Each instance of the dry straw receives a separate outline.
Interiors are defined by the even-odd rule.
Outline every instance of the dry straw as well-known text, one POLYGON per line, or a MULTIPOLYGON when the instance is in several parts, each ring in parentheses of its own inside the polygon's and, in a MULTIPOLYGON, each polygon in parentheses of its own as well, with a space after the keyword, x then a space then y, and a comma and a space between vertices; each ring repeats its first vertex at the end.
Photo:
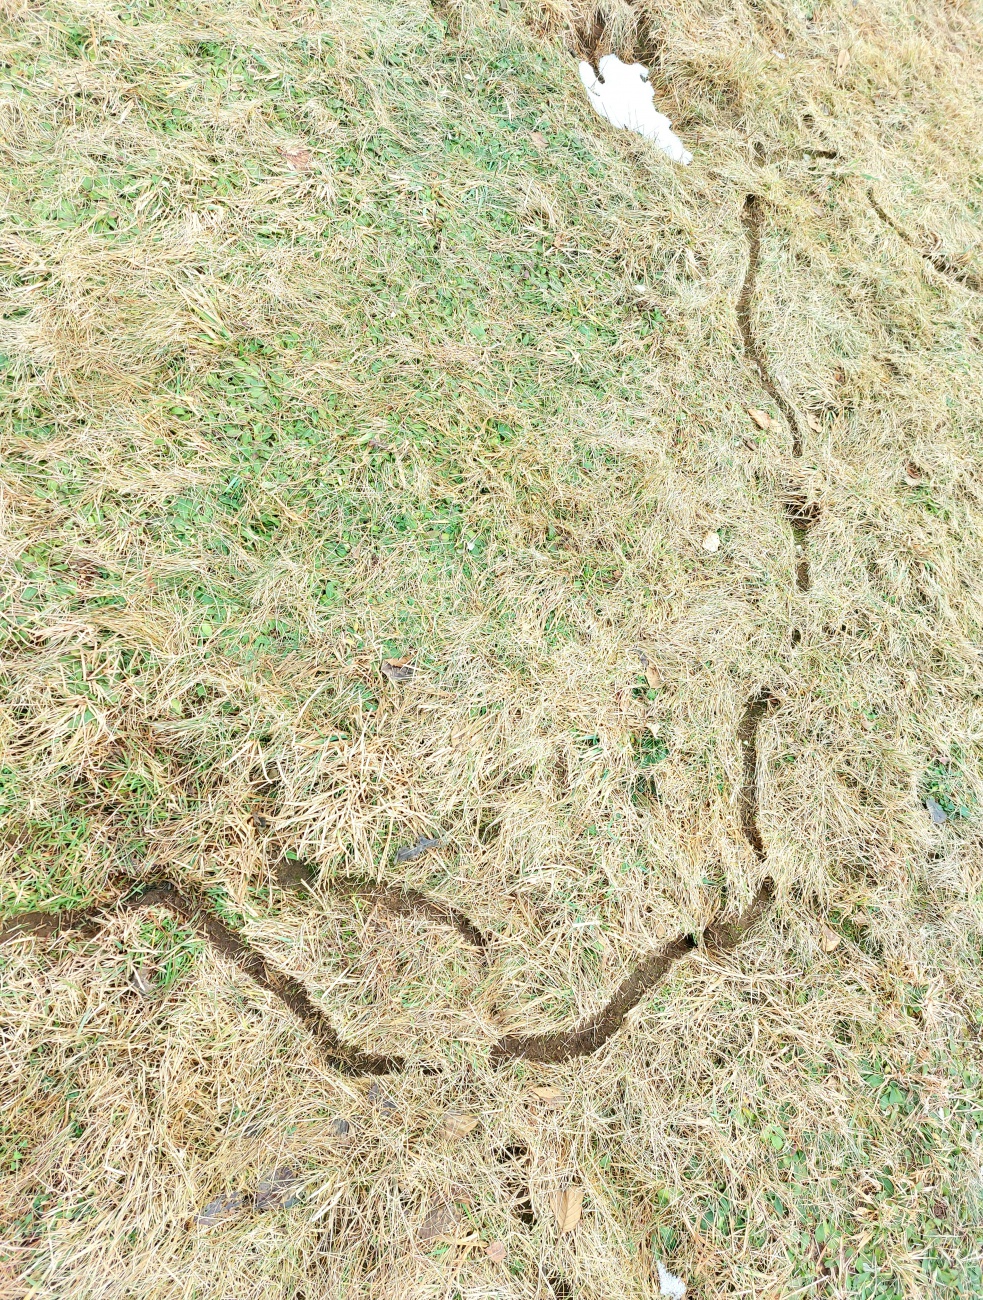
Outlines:
POLYGON ((54 2, 5 6, 0 22, 2 699, 0 703, 3 911, 103 909, 97 928, 10 938, 0 950, 0 1285, 10 1297, 655 1297, 667 1268, 700 1297, 979 1295, 981 543, 983 17, 972 2, 668 5, 446 5, 54 2), (223 924, 301 987, 345 1041, 408 1067, 374 1080, 344 1077, 285 1005, 165 908, 116 908, 120 882, 165 876, 206 898, 223 924), (732 952, 696 945, 596 1052, 558 1064, 495 1061, 501 1038, 559 1033, 600 1011, 640 957, 746 910, 767 877, 772 904, 732 952), (657 102, 696 156, 687 170, 599 120, 584 99, 575 60, 611 51, 649 64, 657 102), (755 757, 759 845, 748 834, 742 716, 762 691, 755 757), (446 910, 390 906, 395 894, 333 885, 353 877, 418 891, 446 910), (489 940, 469 943, 458 914, 489 940))

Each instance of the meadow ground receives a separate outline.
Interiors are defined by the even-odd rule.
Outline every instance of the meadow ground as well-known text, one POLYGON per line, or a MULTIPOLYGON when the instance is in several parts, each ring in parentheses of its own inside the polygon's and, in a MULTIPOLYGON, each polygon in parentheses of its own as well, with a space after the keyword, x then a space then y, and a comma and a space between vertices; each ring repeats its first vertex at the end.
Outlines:
POLYGON ((983 8, 969 0, 636 0, 594 9, 525 3, 4 0, 0 12, 0 635, 0 910, 0 1295, 54 1298, 656 1297, 663 1263, 698 1297, 963 1297, 983 1295, 983 676, 983 8), (592 114, 575 63, 611 51, 649 63, 657 99, 696 160, 686 169, 592 114), (667 946, 680 956, 597 1041, 556 1039, 599 1014, 630 974, 667 946))

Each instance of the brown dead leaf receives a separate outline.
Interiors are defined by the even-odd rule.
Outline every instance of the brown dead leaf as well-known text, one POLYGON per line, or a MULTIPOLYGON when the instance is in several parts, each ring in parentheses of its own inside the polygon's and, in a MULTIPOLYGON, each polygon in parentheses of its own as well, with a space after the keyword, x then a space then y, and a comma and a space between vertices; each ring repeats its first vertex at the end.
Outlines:
POLYGON ((486 1246, 485 1253, 490 1260, 495 1263, 504 1263, 506 1256, 506 1248, 504 1243, 500 1241, 492 1241, 486 1246))
POLYGON ((461 1219, 460 1213, 452 1203, 444 1202, 434 1207, 426 1216, 418 1231, 418 1240, 422 1243, 429 1243, 439 1239, 454 1235, 454 1231, 461 1219))
POLYGON ((644 671, 646 680, 650 688, 654 689, 658 689, 664 684, 664 680, 660 672, 651 663, 647 663, 644 671))
POLYGON ((297 1172, 288 1166, 282 1166, 277 1168, 267 1177, 260 1180, 257 1187, 255 1206, 257 1210, 264 1211, 282 1208, 290 1208, 298 1202, 299 1197, 296 1193, 300 1182, 297 1172))
POLYGON ((542 152, 548 147, 548 143, 545 137, 539 131, 534 131, 530 133, 530 141, 538 151, 542 152))
POLYGON ((450 742, 452 749, 457 749, 461 747, 468 738, 468 730, 463 724, 454 724, 450 734, 450 742))
POLYGON ((824 952, 829 953, 835 950, 842 943, 842 937, 834 930, 830 927, 824 924, 821 928, 821 946, 824 952))
POLYGON ((558 1233, 563 1235, 572 1231, 580 1221, 584 1189, 579 1186, 572 1186, 565 1189, 558 1194, 556 1201, 555 1211, 558 1223, 558 1233))
POLYGON ((836 63, 836 70, 837 74, 842 76, 844 74, 851 62, 851 54, 849 50, 844 48, 839 50, 836 63))
POLYGON ((904 480, 908 486, 917 486, 922 483, 924 476, 920 468, 914 462, 910 461, 905 465, 904 480))
POLYGON ((555 1102, 563 1098, 564 1094, 562 1090, 548 1086, 538 1086, 531 1088, 531 1093, 539 1099, 548 1102, 555 1102))
POLYGON ((313 165, 313 157, 310 150, 303 145, 282 146, 279 151, 288 167, 297 172, 307 172, 311 170, 313 165))
POLYGON ((414 677, 415 669, 411 662, 412 656, 406 656, 399 660, 386 660, 382 662, 381 669, 382 674, 389 680, 397 683, 410 681, 414 677))
POLYGON ((142 997, 152 997, 155 991, 154 986, 143 967, 136 967, 132 972, 130 976, 130 984, 142 997))
POLYGON ((748 408, 748 413, 756 425, 763 430, 767 430, 773 427, 774 421, 772 417, 766 412, 758 408, 748 408))
POLYGON ((444 1116, 444 1133, 449 1139, 456 1140, 465 1136, 474 1130, 479 1125, 479 1119, 472 1115, 459 1111, 451 1110, 444 1116))
POLYGON ((807 412, 806 419, 808 426, 813 432, 822 432, 822 427, 820 421, 812 412, 807 412))
POLYGON ((227 1192, 221 1194, 208 1203, 195 1219, 195 1223, 201 1227, 209 1227, 237 1216, 244 1209, 246 1202, 245 1194, 238 1192, 227 1192))

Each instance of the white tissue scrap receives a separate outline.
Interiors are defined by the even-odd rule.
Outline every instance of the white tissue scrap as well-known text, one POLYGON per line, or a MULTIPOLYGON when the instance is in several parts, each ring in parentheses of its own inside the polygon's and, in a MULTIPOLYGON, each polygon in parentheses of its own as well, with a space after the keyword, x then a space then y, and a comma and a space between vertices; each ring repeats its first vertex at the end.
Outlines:
POLYGON ((653 89, 648 80, 648 69, 637 63, 626 65, 616 55, 608 54, 600 59, 598 75, 590 64, 584 61, 579 63, 580 75, 590 101, 595 110, 616 127, 631 130, 653 141, 675 161, 688 165, 693 157, 683 146, 682 142, 671 130, 671 121, 655 109, 653 89))
POLYGON ((660 1295, 671 1300, 684 1300, 686 1289, 686 1284, 684 1280, 670 1272, 660 1260, 656 1260, 660 1287, 660 1295))

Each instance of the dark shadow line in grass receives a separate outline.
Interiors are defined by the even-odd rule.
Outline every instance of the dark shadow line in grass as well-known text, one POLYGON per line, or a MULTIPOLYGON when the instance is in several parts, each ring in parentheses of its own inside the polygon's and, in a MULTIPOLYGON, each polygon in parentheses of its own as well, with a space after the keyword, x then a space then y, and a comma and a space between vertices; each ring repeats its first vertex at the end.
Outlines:
POLYGON ((765 356, 755 337, 752 313, 761 254, 761 236, 764 206, 758 195, 748 194, 742 210, 742 219, 749 250, 748 266, 737 300, 736 313, 745 356, 755 367, 763 388, 781 412, 789 428, 792 440, 792 457, 799 458, 802 454, 801 429, 792 404, 771 375, 765 356))
MULTIPOLYGON (((698 946, 698 942, 691 934, 678 938, 662 949, 642 959, 624 979, 606 1005, 580 1025, 570 1030, 531 1036, 507 1036, 492 1048, 491 1057, 494 1064, 519 1058, 548 1063, 556 1063, 595 1052, 619 1029, 625 1017, 668 973, 674 963, 698 946)), ((764 690, 751 697, 745 707, 738 730, 743 762, 743 777, 738 803, 742 831, 759 862, 765 861, 766 851, 758 823, 757 772, 757 733, 762 718, 775 701, 770 691, 764 690)), ((773 883, 766 877, 749 906, 732 921, 716 921, 703 931, 701 938, 704 946, 714 952, 728 952, 735 948, 758 921, 773 896, 773 883)))
POLYGON ((431 0, 431 8, 435 17, 444 27, 446 35, 451 38, 457 38, 460 34, 460 17, 457 6, 446 0, 431 0))
POLYGON ((932 252, 920 247, 908 231, 897 222, 879 203, 871 186, 867 192, 869 200, 875 212, 883 222, 897 234, 900 239, 910 247, 939 272, 954 280, 973 292, 983 293, 983 279, 974 272, 961 267, 945 253, 940 251, 932 252))
MULTIPOLYGON (((323 1051, 328 1064, 341 1073, 352 1075, 381 1075, 403 1070, 406 1064, 402 1058, 377 1056, 361 1052, 345 1043, 299 981, 277 969, 256 950, 246 943, 217 916, 203 895, 186 887, 183 891, 166 879, 147 884, 126 882, 130 890, 118 904, 122 910, 160 905, 203 933, 214 949, 233 963, 258 985, 278 998, 302 1023, 323 1051)), ((55 914, 27 913, 17 918, 0 932, 0 942, 29 934, 47 938, 64 931, 79 929, 88 934, 97 933, 102 907, 74 909, 55 914)))
MULTIPOLYGON (((331 878, 327 883, 332 891, 373 904, 377 904, 392 914, 400 916, 420 915, 433 924, 453 927, 466 942, 486 955, 489 947, 488 940, 463 912, 407 886, 395 885, 358 876, 340 876, 331 878)), ((297 883, 311 885, 316 878, 316 874, 305 868, 306 877, 297 883)), ((280 883, 290 887, 294 885, 287 872, 279 871, 280 883)))
MULTIPOLYGON (((369 1055, 343 1042, 301 983, 278 969, 222 922, 201 892, 187 887, 182 893, 171 881, 162 880, 147 884, 125 883, 129 891, 118 905, 124 910, 158 904, 204 933, 213 947, 263 988, 278 998, 307 1028, 337 1071, 352 1075, 380 1075, 406 1070, 404 1058, 369 1055)), ((597 1051, 619 1029, 629 1011, 666 976, 674 963, 698 947, 699 940, 686 934, 640 960, 601 1009, 575 1028, 532 1036, 508 1035, 492 1047, 489 1060, 496 1066, 519 1058, 554 1064, 597 1051)), ((738 804, 742 832, 760 863, 767 857, 757 816, 757 733, 761 720, 775 698, 765 689, 748 700, 737 732, 742 749, 743 775, 738 804)), ((430 919, 453 926, 484 952, 489 942, 464 915, 415 891, 397 889, 353 876, 333 882, 351 897, 366 895, 407 914, 418 910, 430 919)), ((99 907, 53 913, 25 913, 0 930, 0 942, 30 934, 46 938, 71 928, 97 933, 99 907)), ((757 922, 773 896, 772 881, 766 877, 748 908, 731 921, 717 921, 704 929, 700 938, 706 949, 721 953, 733 950, 757 922)))
MULTIPOLYGON (((801 426, 791 402, 771 375, 764 352, 755 336, 753 320, 753 306, 761 255, 761 232, 763 220, 763 203, 757 195, 748 194, 742 212, 742 219, 749 250, 748 266, 737 300, 736 313, 745 356, 755 367, 762 387, 781 412, 788 426, 792 441, 791 452, 793 459, 800 459, 803 453, 801 426)), ((784 509, 791 528, 796 555, 795 572, 796 587, 800 591, 806 592, 811 584, 808 555, 808 533, 818 518, 818 506, 807 501, 800 492, 790 489, 786 495, 784 509)))
POLYGON ((597 8, 589 20, 585 17, 582 21, 573 25, 573 33, 580 57, 591 65, 596 73, 598 70, 599 48, 606 29, 606 18, 602 10, 597 8))

